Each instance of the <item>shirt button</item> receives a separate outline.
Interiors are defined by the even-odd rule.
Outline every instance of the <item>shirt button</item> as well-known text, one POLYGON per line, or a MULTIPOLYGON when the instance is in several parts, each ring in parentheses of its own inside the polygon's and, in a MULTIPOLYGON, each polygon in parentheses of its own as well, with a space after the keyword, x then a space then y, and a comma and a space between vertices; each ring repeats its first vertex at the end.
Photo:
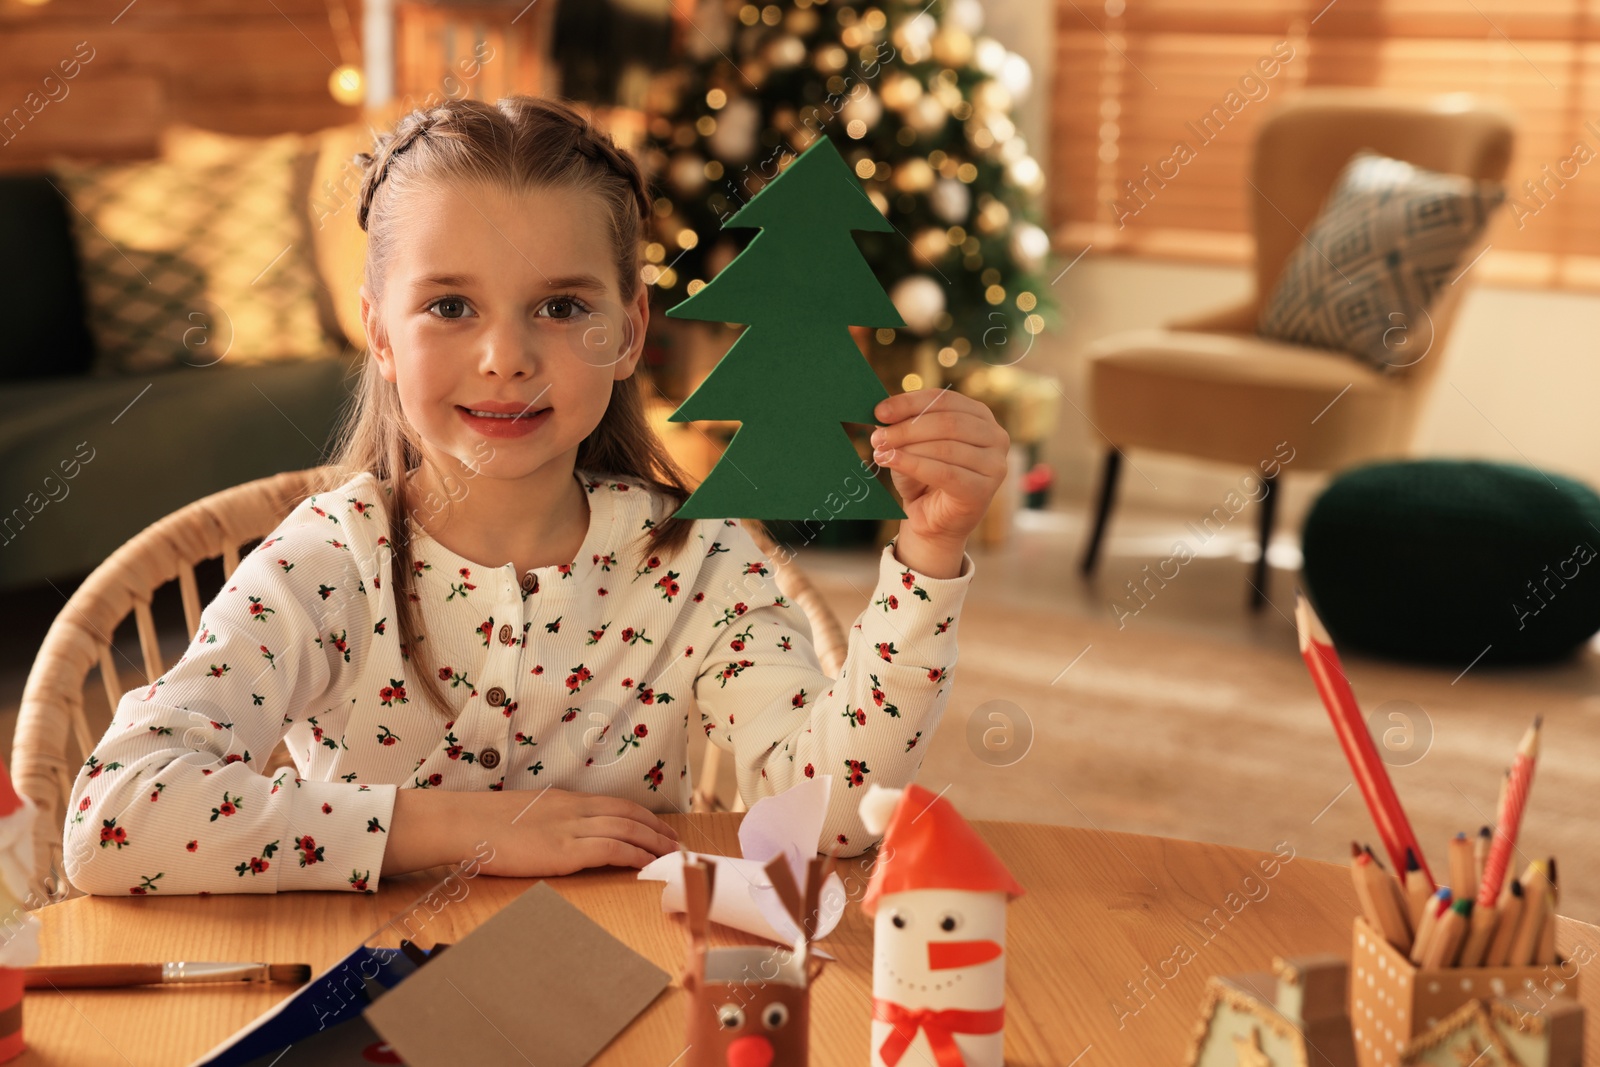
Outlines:
POLYGON ((485 695, 486 699, 491 706, 500 707, 506 702, 507 696, 506 692, 502 687, 496 686, 488 689, 485 695))
POLYGON ((525 593, 532 593, 537 592, 539 585, 538 576, 530 571, 522 576, 521 583, 521 587, 525 593))
POLYGON ((502 644, 510 644, 512 640, 512 635, 513 631, 511 625, 508 623, 502 625, 499 630, 499 639, 502 644))
POLYGON ((493 747, 486 747, 478 753, 478 759, 480 766, 486 769, 493 769, 499 764, 501 757, 497 749, 493 747))

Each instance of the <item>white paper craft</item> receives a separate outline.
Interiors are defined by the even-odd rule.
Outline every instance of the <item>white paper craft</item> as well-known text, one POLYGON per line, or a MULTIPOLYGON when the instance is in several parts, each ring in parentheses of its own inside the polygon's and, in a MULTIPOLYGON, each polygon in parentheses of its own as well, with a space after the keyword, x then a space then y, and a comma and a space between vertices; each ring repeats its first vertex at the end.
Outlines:
MULTIPOLYGON (((742 858, 715 857, 717 871, 709 917, 715 922, 785 945, 794 945, 803 934, 788 913, 762 870, 770 859, 784 854, 798 884, 804 885, 808 861, 817 854, 817 845, 828 808, 832 776, 823 775, 800 783, 781 793, 758 800, 745 815, 739 830, 742 858)), ((663 882, 662 906, 665 913, 686 911, 682 851, 661 856, 640 870, 638 878, 663 882)), ((822 887, 815 940, 825 937, 837 924, 844 911, 846 896, 842 880, 834 873, 822 887)))

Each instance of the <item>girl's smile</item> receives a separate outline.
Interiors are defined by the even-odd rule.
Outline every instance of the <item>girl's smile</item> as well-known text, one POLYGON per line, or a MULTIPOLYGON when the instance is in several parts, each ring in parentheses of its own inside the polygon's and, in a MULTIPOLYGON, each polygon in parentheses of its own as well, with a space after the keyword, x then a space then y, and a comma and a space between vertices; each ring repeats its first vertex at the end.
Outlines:
POLYGON ((531 433, 547 422, 553 409, 549 406, 535 407, 539 402, 535 401, 521 406, 490 402, 476 403, 470 407, 457 405, 456 409, 464 423, 483 436, 502 439, 521 437, 531 433))

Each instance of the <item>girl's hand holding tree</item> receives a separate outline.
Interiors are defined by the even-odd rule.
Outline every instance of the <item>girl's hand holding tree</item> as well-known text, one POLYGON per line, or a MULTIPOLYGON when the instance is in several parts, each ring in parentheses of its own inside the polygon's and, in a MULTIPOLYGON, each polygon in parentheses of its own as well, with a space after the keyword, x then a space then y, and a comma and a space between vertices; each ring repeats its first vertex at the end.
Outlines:
POLYGON ((889 470, 907 515, 896 538, 895 553, 901 563, 932 578, 958 577, 967 538, 980 522, 1006 474, 1009 438, 985 404, 949 388, 916 390, 893 396, 877 404, 875 414, 885 425, 872 432, 873 461, 889 470))

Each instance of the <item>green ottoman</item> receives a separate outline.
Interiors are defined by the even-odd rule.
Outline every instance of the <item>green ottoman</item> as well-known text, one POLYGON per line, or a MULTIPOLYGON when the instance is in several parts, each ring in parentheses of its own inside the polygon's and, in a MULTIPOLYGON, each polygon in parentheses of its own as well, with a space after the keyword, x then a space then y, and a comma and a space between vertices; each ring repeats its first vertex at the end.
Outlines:
POLYGON ((1481 655, 1480 665, 1548 662, 1573 654, 1600 626, 1600 496, 1579 481, 1526 467, 1486 462, 1436 460, 1376 464, 1338 476, 1314 505, 1302 529, 1303 580, 1323 621, 1339 645, 1392 657, 1464 668, 1481 655))

